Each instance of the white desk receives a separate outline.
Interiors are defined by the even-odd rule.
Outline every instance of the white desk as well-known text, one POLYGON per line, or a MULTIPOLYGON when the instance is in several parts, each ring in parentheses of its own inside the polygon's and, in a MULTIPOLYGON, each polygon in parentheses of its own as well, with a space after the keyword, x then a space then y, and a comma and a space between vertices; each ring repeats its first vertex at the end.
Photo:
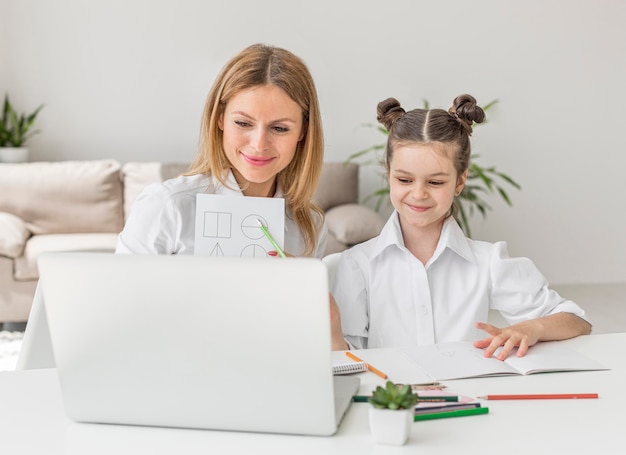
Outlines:
MULTIPOLYGON (((485 415, 415 422, 409 442, 401 447, 378 445, 372 442, 368 425, 368 403, 353 403, 336 435, 331 437, 313 437, 87 424, 77 424, 67 419, 63 410, 55 369, 30 370, 0 373, 0 450, 8 455, 21 454, 152 454, 263 453, 270 450, 275 454, 362 454, 435 453, 439 454, 530 453, 593 453, 604 447, 619 454, 625 428, 622 410, 626 408, 626 333, 585 336, 562 342, 612 368, 608 371, 542 374, 527 376, 447 381, 449 390, 471 396, 504 393, 537 393, 598 392, 600 399, 566 400, 485 401, 491 412, 485 415)), ((362 373, 362 392, 367 392, 382 380, 370 373, 362 373)))

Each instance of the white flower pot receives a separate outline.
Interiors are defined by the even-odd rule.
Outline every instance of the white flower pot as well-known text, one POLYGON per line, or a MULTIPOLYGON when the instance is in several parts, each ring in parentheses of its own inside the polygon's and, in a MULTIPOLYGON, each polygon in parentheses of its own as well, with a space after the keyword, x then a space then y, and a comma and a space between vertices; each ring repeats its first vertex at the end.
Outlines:
POLYGON ((28 149, 24 147, 0 147, 0 162, 5 163, 18 163, 27 162, 28 158, 28 149))
POLYGON ((370 429, 376 443, 395 445, 404 445, 408 439, 413 422, 414 413, 412 408, 407 410, 400 410, 380 409, 371 407, 369 411, 369 417, 370 429))

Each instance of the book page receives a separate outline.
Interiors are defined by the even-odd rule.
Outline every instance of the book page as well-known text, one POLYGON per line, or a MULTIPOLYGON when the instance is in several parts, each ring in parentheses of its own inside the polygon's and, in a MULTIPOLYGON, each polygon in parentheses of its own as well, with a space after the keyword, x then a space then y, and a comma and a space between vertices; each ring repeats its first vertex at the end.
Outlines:
MULTIPOLYGON (((374 374, 368 371, 358 374, 361 378, 361 383, 358 395, 370 396, 377 385, 384 386, 387 380, 391 381, 398 384, 429 384, 434 382, 434 378, 429 374, 419 365, 414 362, 403 352, 399 349, 393 348, 381 348, 375 349, 351 350, 351 352, 363 361, 370 364, 387 375, 389 379, 385 380, 374 374)), ((337 364, 344 363, 351 360, 345 355, 345 351, 332 351, 332 360, 333 364, 337 364)))
POLYGON ((516 357, 516 350, 512 351, 505 362, 513 367, 522 374, 530 374, 548 372, 603 370, 607 368, 595 361, 575 351, 560 345, 558 341, 552 342, 542 342, 530 347, 525 356, 521 357, 516 357))
POLYGON ((607 368, 575 351, 560 345, 558 341, 539 343, 531 347, 524 357, 516 357, 516 350, 512 351, 504 362, 493 357, 485 359, 483 350, 475 348, 471 342, 452 342, 404 349, 414 362, 421 366, 437 380, 445 380, 519 374, 523 375, 528 374, 547 372, 601 370, 607 368))
POLYGON ((492 358, 485 358, 482 350, 475 348, 471 342, 450 342, 404 349, 408 356, 416 363, 421 366, 432 376, 438 380, 460 379, 474 377, 504 375, 519 374, 514 368, 499 360, 492 358))

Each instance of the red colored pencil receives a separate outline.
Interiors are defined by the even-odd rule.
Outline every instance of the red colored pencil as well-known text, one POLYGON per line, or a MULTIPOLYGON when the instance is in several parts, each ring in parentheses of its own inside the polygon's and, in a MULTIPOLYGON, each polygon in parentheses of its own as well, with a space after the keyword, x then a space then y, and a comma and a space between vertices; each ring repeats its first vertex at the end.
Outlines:
POLYGON ((491 400, 515 400, 538 399, 575 399, 598 398, 598 393, 578 393, 576 394, 524 394, 502 395, 489 395, 476 397, 480 399, 491 400))

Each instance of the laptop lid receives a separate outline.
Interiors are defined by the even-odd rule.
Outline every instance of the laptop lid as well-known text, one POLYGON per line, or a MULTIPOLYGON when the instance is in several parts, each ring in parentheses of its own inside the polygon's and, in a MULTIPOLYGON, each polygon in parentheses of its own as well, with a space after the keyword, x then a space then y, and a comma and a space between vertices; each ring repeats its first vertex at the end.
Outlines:
POLYGON ((345 409, 335 409, 334 379, 352 379, 343 388, 347 396, 339 400, 346 409, 358 387, 358 378, 333 378, 332 371, 327 269, 318 259, 254 259, 222 257, 123 255, 100 253, 48 253, 40 256, 38 262, 45 309, 66 412, 75 421, 159 426, 320 435, 334 434, 345 409))

